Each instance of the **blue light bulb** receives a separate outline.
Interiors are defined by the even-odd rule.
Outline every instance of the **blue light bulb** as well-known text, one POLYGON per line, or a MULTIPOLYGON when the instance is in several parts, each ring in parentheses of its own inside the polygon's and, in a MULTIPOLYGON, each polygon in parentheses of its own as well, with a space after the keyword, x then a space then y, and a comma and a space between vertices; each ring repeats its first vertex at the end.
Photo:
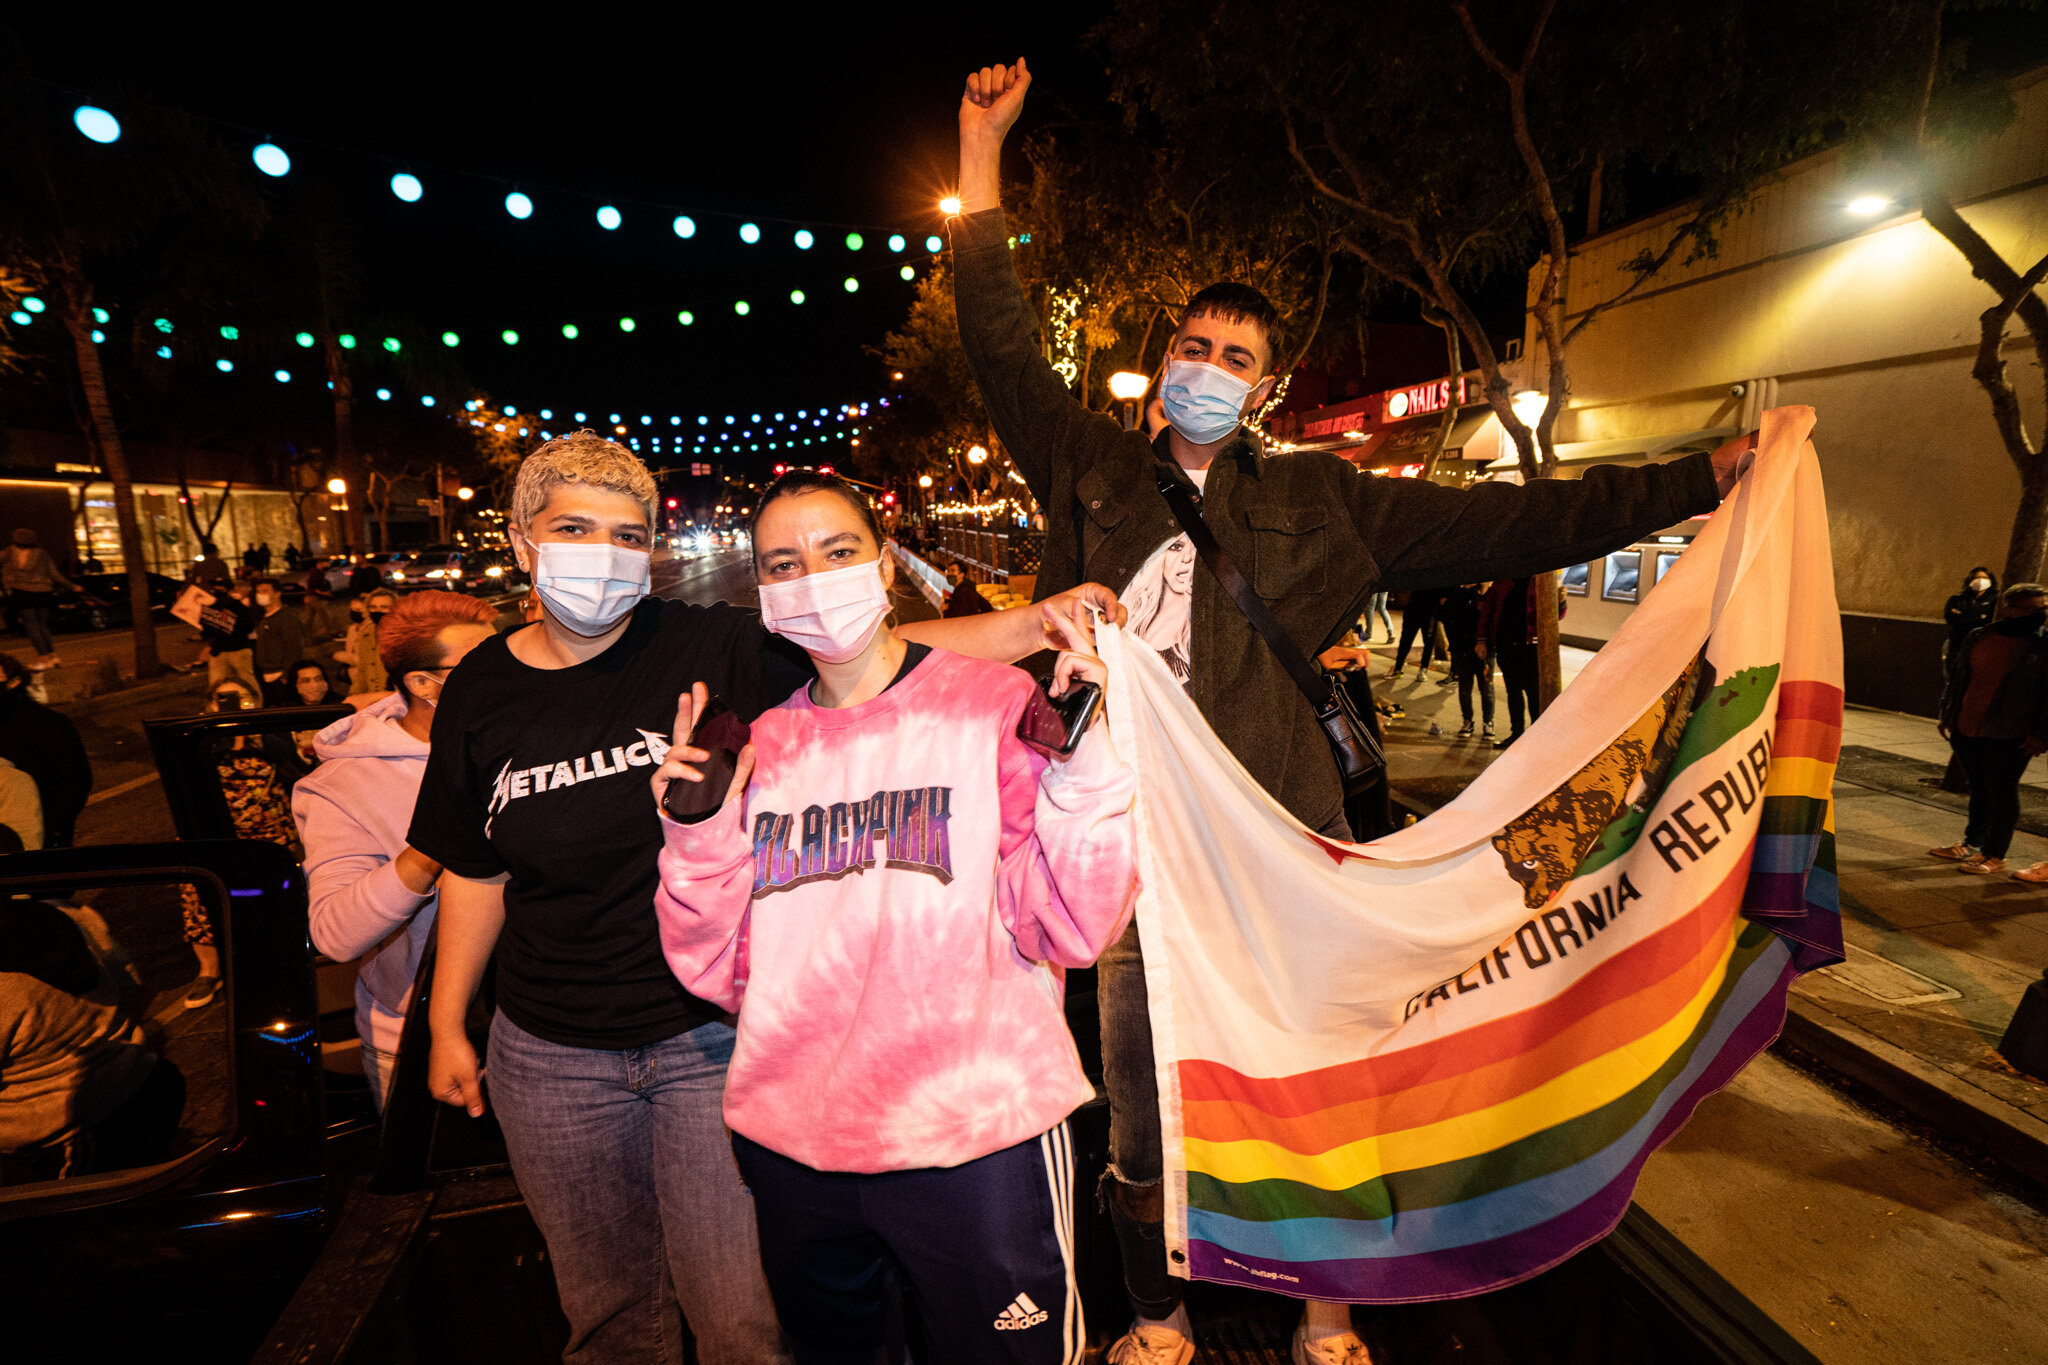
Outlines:
POLYGON ((78 107, 74 112, 73 121, 78 130, 90 140, 102 144, 110 144, 118 140, 122 132, 121 126, 116 118, 105 109, 90 105, 78 107))
POLYGON ((274 178, 286 175, 290 170, 291 162, 287 153, 281 148, 271 143, 266 142, 254 147, 252 154, 252 158, 259 171, 274 178))
POLYGON ((532 200, 522 192, 514 191, 505 196, 504 204, 507 212, 516 219, 524 220, 532 215, 534 207, 532 200))
POLYGON ((673 221, 672 226, 675 233, 679 238, 688 239, 694 236, 697 229, 693 219, 686 215, 679 215, 673 221))
POLYGON ((415 175, 401 171, 390 178, 390 187, 394 195, 402 201, 409 203, 419 202, 423 195, 423 184, 415 175))
POLYGON ((600 226, 606 230, 616 230, 621 226, 622 217, 618 208, 608 205, 599 208, 596 212, 596 217, 600 226))

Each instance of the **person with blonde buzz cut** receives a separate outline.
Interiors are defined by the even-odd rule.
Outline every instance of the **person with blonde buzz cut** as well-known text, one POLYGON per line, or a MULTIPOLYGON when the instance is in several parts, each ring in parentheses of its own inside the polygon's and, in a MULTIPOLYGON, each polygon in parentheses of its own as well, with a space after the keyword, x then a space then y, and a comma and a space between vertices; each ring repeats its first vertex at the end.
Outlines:
MULTIPOLYGON (((677 696, 697 681, 748 722, 817 676, 803 650, 766 632, 757 612, 729 604, 695 605, 650 596, 656 486, 641 460, 617 443, 585 430, 551 440, 524 461, 517 478, 507 533, 541 607, 539 620, 476 645, 443 685, 408 845, 442 867, 429 1086, 436 1098, 478 1114, 494 1106, 523 1196, 546 1240, 570 1331, 567 1361, 681 1359, 677 1309, 704 1365, 787 1360, 761 1266, 752 1201, 734 1166, 720 1106, 736 1034, 725 1010, 684 990, 663 957, 654 905, 662 827, 646 796, 649 775, 672 756, 694 765, 707 755, 670 746, 677 696), (464 1027, 468 1005, 495 956, 497 1005, 483 1065, 464 1027)), ((1115 617, 1113 595, 1084 584, 1054 601, 960 620, 905 624, 902 636, 966 655, 1008 662, 1038 650, 1056 611, 1073 618, 1082 602, 1115 617)))

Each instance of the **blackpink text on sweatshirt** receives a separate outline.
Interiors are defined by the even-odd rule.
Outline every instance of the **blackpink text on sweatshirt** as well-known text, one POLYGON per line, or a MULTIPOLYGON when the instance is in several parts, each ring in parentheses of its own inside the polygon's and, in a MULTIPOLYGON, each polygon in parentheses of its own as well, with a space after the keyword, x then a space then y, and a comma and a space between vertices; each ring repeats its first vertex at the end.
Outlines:
POLYGON ((1134 776, 1097 723, 1068 762, 1052 765, 1016 738, 1017 723, 1036 684, 1020 670, 935 650, 906 677, 869 702, 837 710, 813 706, 805 688, 752 723, 757 765, 743 798, 695 826, 665 820, 657 908, 665 957, 688 991, 739 1012, 738 1037, 727 1084, 724 1115, 734 1131, 815 1169, 860 1172, 954 1166, 1046 1132, 1092 1095, 1061 1012, 1062 968, 1089 965, 1123 931, 1136 895, 1134 776))

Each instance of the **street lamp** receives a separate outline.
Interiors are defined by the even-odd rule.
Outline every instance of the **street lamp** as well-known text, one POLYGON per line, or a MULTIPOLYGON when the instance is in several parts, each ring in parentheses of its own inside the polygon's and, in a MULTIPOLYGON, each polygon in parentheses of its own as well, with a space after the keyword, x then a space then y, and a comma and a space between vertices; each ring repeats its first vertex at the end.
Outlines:
POLYGON ((985 462, 989 456, 986 448, 978 444, 971 447, 967 453, 967 459, 971 464, 979 465, 985 462))
POLYGON ((1870 194, 1852 199, 1846 206, 1848 212, 1859 217, 1873 217, 1880 213, 1890 205, 1890 199, 1884 195, 1870 194))
POLYGON ((466 503, 474 498, 474 491, 471 487, 464 486, 457 489, 457 498, 466 503))
POLYGON ((1123 403, 1123 425, 1126 430, 1134 430, 1137 424, 1138 403, 1144 396, 1150 385, 1149 377, 1137 372, 1123 371, 1112 374, 1107 381, 1112 396, 1123 403))
POLYGON ((337 477, 329 480, 326 486, 329 493, 337 496, 346 494, 347 490, 346 482, 341 478, 337 477))
POLYGON ((962 201, 957 195, 950 195, 940 199, 939 206, 942 213, 949 217, 959 215, 962 211, 962 201))
POLYGON ((919 487, 922 489, 928 489, 932 486, 933 480, 929 474, 919 476, 919 487))
POLYGON ((1511 399, 1511 407, 1516 417, 1526 425, 1533 427, 1540 418, 1547 404, 1547 396, 1539 390, 1527 389, 1515 393, 1511 399))

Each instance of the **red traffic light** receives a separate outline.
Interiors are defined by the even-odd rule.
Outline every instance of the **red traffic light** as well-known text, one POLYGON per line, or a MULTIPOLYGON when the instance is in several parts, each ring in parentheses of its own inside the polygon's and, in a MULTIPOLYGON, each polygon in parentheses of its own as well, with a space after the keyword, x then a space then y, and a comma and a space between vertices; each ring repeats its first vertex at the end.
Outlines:
POLYGON ((894 505, 896 501, 895 493, 891 492, 885 492, 882 500, 885 505, 894 505))
POLYGON ((678 500, 672 497, 668 499, 666 504, 669 509, 675 509, 678 505, 678 500))

